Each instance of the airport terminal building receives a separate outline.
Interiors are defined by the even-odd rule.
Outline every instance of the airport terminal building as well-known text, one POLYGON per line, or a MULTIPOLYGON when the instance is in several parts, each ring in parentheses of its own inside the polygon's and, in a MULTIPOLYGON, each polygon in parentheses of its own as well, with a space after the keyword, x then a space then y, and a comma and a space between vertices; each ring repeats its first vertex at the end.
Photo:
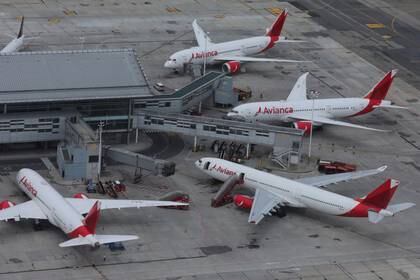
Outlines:
MULTIPOLYGON (((35 142, 57 143, 57 164, 62 177, 72 179, 76 178, 89 179, 94 178, 98 163, 98 138, 95 131, 101 121, 104 125, 104 131, 119 136, 121 140, 129 142, 131 133, 134 129, 137 135, 139 129, 169 131, 197 136, 233 139, 243 125, 232 122, 215 126, 213 131, 204 131, 205 124, 209 120, 199 119, 189 119, 188 125, 182 116, 178 117, 172 114, 179 114, 202 102, 227 106, 236 106, 239 97, 232 92, 232 79, 221 72, 210 72, 171 94, 165 95, 154 95, 134 49, 105 49, 100 50, 51 51, 45 52, 25 52, 0 55, 2 84, 0 82, 0 144, 35 142), (171 117, 149 115, 145 117, 144 112, 171 113, 171 117)), ((296 142, 300 141, 302 133, 292 129, 268 128, 263 133, 256 127, 243 138, 247 143, 283 143, 284 145, 296 147, 296 142), (271 140, 257 139, 256 135, 265 135, 271 140), (278 133, 286 137, 275 137, 278 133)))

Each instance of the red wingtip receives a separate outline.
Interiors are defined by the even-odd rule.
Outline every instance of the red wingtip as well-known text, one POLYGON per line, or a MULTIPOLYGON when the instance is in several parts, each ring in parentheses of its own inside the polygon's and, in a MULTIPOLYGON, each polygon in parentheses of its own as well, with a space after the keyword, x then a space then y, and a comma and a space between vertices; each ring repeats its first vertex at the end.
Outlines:
POLYGON ((398 71, 395 69, 386 74, 381 81, 376 84, 368 93, 364 98, 368 99, 383 100, 386 96, 390 88, 394 78, 398 71))
POLYGON ((100 202, 98 201, 96 201, 92 208, 91 208, 84 221, 85 224, 90 233, 95 234, 96 230, 97 223, 99 218, 100 210, 100 202))
POLYGON ((281 32, 287 16, 288 14, 288 10, 286 9, 284 9, 282 13, 279 15, 275 21, 267 31, 266 36, 271 36, 269 37, 276 36, 280 36, 281 32))

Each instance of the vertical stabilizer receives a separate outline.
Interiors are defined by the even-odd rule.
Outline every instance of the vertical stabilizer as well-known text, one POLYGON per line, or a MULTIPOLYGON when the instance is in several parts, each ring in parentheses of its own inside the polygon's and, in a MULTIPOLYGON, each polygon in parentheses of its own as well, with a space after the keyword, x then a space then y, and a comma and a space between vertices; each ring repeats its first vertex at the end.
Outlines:
POLYGON ((394 179, 388 179, 382 184, 362 199, 362 203, 364 204, 371 205, 377 207, 381 209, 386 209, 396 190, 399 184, 399 181, 394 179))
POLYGON ((275 21, 271 26, 271 27, 267 29, 266 36, 271 36, 269 37, 276 36, 280 36, 281 32, 285 22, 286 18, 288 14, 288 10, 286 9, 284 9, 282 13, 277 17, 275 21))
POLYGON ((89 212, 84 220, 85 225, 91 234, 95 234, 96 230, 97 223, 99 218, 100 210, 100 201, 96 201, 92 208, 91 208, 89 212))
POLYGON ((24 17, 25 16, 22 16, 21 21, 20 28, 18 33, 17 38, 21 38, 23 35, 24 18, 24 17))
POLYGON ((385 99, 386 96, 392 84, 394 78, 398 71, 395 69, 386 74, 382 79, 382 80, 377 83, 364 97, 364 98, 368 99, 381 100, 385 99))

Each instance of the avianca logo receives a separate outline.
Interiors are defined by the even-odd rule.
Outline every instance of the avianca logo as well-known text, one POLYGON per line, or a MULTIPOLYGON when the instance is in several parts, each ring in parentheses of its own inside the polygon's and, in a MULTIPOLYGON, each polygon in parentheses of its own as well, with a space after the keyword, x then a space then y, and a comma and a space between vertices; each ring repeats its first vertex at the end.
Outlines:
POLYGON ((270 108, 266 107, 264 107, 264 110, 261 106, 258 108, 258 112, 257 110, 256 115, 261 114, 286 114, 293 113, 293 108, 291 107, 284 107, 286 108, 280 107, 274 107, 274 106, 270 108))
POLYGON ((192 53, 192 59, 199 59, 205 57, 217 56, 218 54, 218 52, 216 51, 209 51, 205 53, 203 52, 199 53, 201 52, 192 53))
POLYGON ((37 191, 33 186, 31 182, 24 176, 20 181, 30 193, 32 193, 33 196, 37 196, 37 191))
POLYGON ((214 169, 216 171, 225 175, 231 176, 235 174, 237 173, 233 171, 228 169, 221 166, 218 166, 216 169, 216 164, 215 164, 212 169, 214 169))

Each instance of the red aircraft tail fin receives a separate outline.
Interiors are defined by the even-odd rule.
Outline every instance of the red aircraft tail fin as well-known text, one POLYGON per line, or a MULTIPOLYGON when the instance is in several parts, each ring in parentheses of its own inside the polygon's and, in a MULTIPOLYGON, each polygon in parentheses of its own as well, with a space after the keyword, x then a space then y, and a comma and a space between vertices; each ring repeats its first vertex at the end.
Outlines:
POLYGON ((288 10, 286 9, 284 9, 282 13, 277 17, 275 21, 271 26, 271 27, 267 29, 266 36, 280 36, 281 32, 287 16, 288 14, 288 10))
POLYGON ((92 207, 84 220, 86 227, 89 231, 90 233, 95 234, 96 230, 97 223, 99 218, 100 210, 100 202, 98 201, 96 201, 94 205, 92 207))
POLYGON ((390 88, 397 71, 398 70, 394 69, 386 74, 381 81, 378 82, 364 97, 364 98, 368 99, 383 100, 386 96, 390 88))
POLYGON ((394 179, 388 179, 382 184, 362 199, 361 203, 371 205, 382 209, 386 209, 396 190, 399 185, 399 181, 394 179))

